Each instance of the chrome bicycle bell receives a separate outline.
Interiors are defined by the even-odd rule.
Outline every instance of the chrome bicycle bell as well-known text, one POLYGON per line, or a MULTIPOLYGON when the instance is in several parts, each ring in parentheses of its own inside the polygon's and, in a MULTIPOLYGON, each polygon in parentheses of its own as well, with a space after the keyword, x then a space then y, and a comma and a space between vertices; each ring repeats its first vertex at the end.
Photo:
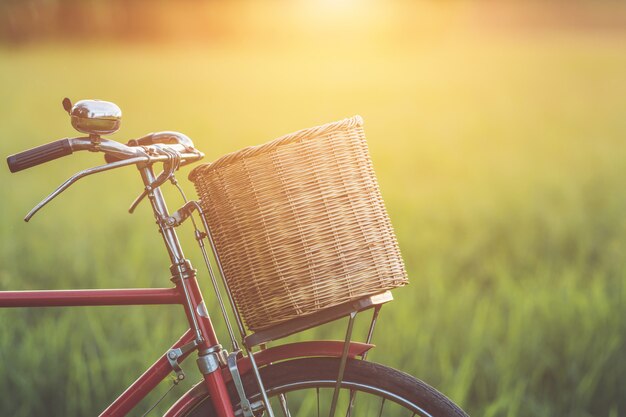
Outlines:
POLYGON ((71 117, 71 122, 73 127, 80 132, 95 135, 110 134, 115 132, 120 128, 122 112, 120 108, 115 104, 111 102, 99 100, 81 100, 77 102, 72 106, 71 102, 67 97, 63 101, 63 107, 68 112, 71 117))

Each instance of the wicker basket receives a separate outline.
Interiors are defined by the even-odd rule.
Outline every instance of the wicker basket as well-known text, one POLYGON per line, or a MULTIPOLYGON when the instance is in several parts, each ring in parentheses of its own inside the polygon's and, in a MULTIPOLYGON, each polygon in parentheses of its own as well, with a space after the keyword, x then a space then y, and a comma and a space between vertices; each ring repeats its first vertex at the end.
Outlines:
POLYGON ((299 131, 262 145, 246 148, 194 169, 189 178, 195 185, 221 260, 226 278, 239 312, 250 329, 256 331, 342 303, 404 285, 408 282, 396 240, 376 180, 366 143, 360 115, 341 121, 299 131))

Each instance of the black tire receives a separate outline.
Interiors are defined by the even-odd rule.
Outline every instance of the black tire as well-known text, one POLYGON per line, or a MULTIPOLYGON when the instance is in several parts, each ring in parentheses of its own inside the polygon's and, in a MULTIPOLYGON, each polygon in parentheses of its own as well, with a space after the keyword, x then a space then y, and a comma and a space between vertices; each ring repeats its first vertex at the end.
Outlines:
MULTIPOLYGON (((346 417, 351 392, 357 392, 354 402, 355 406, 350 415, 359 417, 367 413, 359 412, 360 402, 364 397, 368 404, 367 412, 374 408, 374 416, 386 416, 395 415, 404 417, 421 416, 444 417, 467 417, 467 414, 442 394, 423 382, 407 374, 379 364, 358 360, 348 360, 341 386, 343 402, 336 408, 335 417, 346 417), (392 412, 387 411, 383 412, 386 403, 394 407, 392 412), (381 405, 379 411, 376 404, 373 408, 369 405, 371 401, 381 405)), ((309 414, 300 409, 294 414, 291 405, 291 397, 295 395, 300 396, 304 393, 317 396, 317 407, 313 415, 328 416, 330 400, 338 373, 339 365, 339 358, 304 358, 272 364, 260 369, 262 377, 276 417, 285 417, 279 402, 273 398, 289 393, 289 409, 292 417, 309 414), (327 401, 322 401, 326 406, 320 413, 320 394, 324 390, 327 401)), ((195 389, 204 390, 203 398, 184 415, 188 417, 215 417, 214 409, 203 384, 198 384, 195 389)), ((252 403, 260 399, 259 391, 251 372, 242 377, 245 391, 252 403)), ((229 393, 234 404, 240 403, 232 381, 228 386, 229 393)), ((303 399, 298 406, 302 407, 303 399)))

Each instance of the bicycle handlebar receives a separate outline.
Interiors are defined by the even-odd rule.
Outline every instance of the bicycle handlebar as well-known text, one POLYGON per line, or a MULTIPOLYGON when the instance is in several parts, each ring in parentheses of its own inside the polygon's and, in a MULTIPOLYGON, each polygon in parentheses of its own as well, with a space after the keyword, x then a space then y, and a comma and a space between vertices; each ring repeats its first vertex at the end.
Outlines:
POLYGON ((203 153, 194 148, 193 143, 187 136, 177 132, 159 132, 150 134, 138 139, 129 141, 129 146, 109 139, 103 139, 98 136, 70 138, 61 139, 8 157, 7 162, 11 172, 17 172, 73 153, 73 152, 85 150, 104 153, 107 164, 100 166, 83 170, 74 175, 30 211, 24 220, 27 221, 41 208, 78 180, 86 176, 121 167, 136 164, 152 164, 158 162, 166 163, 176 161, 174 165, 170 165, 171 173, 180 166, 196 161, 204 157, 203 153))
POLYGON ((156 162, 164 158, 157 158, 162 155, 166 159, 172 156, 163 150, 166 148, 177 152, 185 163, 193 162, 202 158, 203 154, 193 147, 193 142, 187 136, 177 132, 157 132, 145 136, 141 138, 129 141, 130 146, 108 139, 102 139, 94 140, 89 137, 65 138, 12 155, 7 158, 7 163, 12 173, 33 167, 71 154, 76 151, 88 150, 94 152, 103 152, 108 163, 139 157, 146 157, 150 160, 156 162))

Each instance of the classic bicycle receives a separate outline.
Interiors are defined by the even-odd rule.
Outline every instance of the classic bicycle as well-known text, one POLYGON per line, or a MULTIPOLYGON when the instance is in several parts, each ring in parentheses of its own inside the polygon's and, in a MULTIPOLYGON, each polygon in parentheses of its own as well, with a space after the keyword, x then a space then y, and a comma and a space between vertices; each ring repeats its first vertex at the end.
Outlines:
MULTIPOLYGON (((325 306, 302 313, 304 306, 294 315, 283 314, 278 322, 264 323, 272 315, 251 316, 250 311, 270 312, 277 295, 264 299, 257 293, 249 306, 236 282, 228 279, 237 266, 255 268, 254 246, 234 248, 236 252, 243 253, 244 265, 228 265, 229 249, 226 241, 234 232, 217 228, 211 197, 210 185, 201 189, 201 201, 188 201, 173 175, 180 167, 200 160, 205 155, 195 148, 190 138, 178 132, 153 133, 124 144, 102 137, 118 130, 121 122, 121 110, 113 103, 97 100, 83 100, 73 104, 66 98, 63 105, 76 129, 87 135, 59 140, 7 157, 7 162, 12 173, 81 151, 103 152, 106 164, 81 171, 70 178, 30 211, 24 219, 28 222, 35 213, 81 178, 106 171, 133 165, 137 166, 145 188, 129 209, 131 213, 144 198, 148 199, 171 262, 170 273, 174 288, 31 291, 0 291, 0 307, 26 307, 178 304, 183 306, 190 328, 100 415, 124 417, 172 371, 176 382, 185 379, 180 363, 195 351, 202 380, 177 400, 164 415, 168 417, 190 416, 247 417, 281 414, 285 417, 298 416, 373 415, 380 416, 467 416, 463 411, 442 394, 418 379, 394 369, 366 360, 381 306, 393 299, 389 291, 350 297, 348 301, 325 306), (186 258, 175 229, 187 220, 191 220, 230 340, 231 350, 227 351, 218 340, 197 280, 197 272, 186 258), (348 321, 345 339, 340 341, 309 341, 269 346, 271 342, 303 330, 345 317, 348 321), (373 311, 365 342, 352 341, 352 331, 356 315, 366 310, 373 311), (160 189, 168 182, 177 187, 186 203, 171 214, 160 189), (240 337, 236 336, 228 315, 220 284, 233 311, 240 337), (215 260, 216 272, 211 265, 211 257, 215 260), (162 167, 162 172, 155 174, 155 167, 162 167)), ((327 125, 282 139, 282 144, 302 143, 306 135, 326 133, 337 127, 358 127, 361 118, 354 118, 338 124, 327 125)), ((320 304, 321 296, 304 293, 305 301, 317 297, 314 304, 320 304)), ((326 208, 333 204, 326 195, 320 200, 326 208)), ((245 155, 258 154, 265 149, 251 149, 245 155)), ((364 225, 358 225, 360 235, 368 233, 364 225)), ((257 285, 251 281, 243 281, 243 287, 257 285)), ((286 267, 289 271, 298 263, 294 260, 286 267)), ((350 208, 360 216, 358 205, 350 208)), ((298 224, 298 230, 305 230, 307 225, 298 224)), ((333 287, 325 293, 340 292, 333 287)), ((309 260, 304 269, 313 269, 309 260)), ((377 246, 370 238, 368 246, 377 246)), ((267 146, 273 149, 278 142, 267 146)), ((302 245, 302 237, 295 244, 302 245)), ((342 159, 341 165, 350 165, 342 159)))

